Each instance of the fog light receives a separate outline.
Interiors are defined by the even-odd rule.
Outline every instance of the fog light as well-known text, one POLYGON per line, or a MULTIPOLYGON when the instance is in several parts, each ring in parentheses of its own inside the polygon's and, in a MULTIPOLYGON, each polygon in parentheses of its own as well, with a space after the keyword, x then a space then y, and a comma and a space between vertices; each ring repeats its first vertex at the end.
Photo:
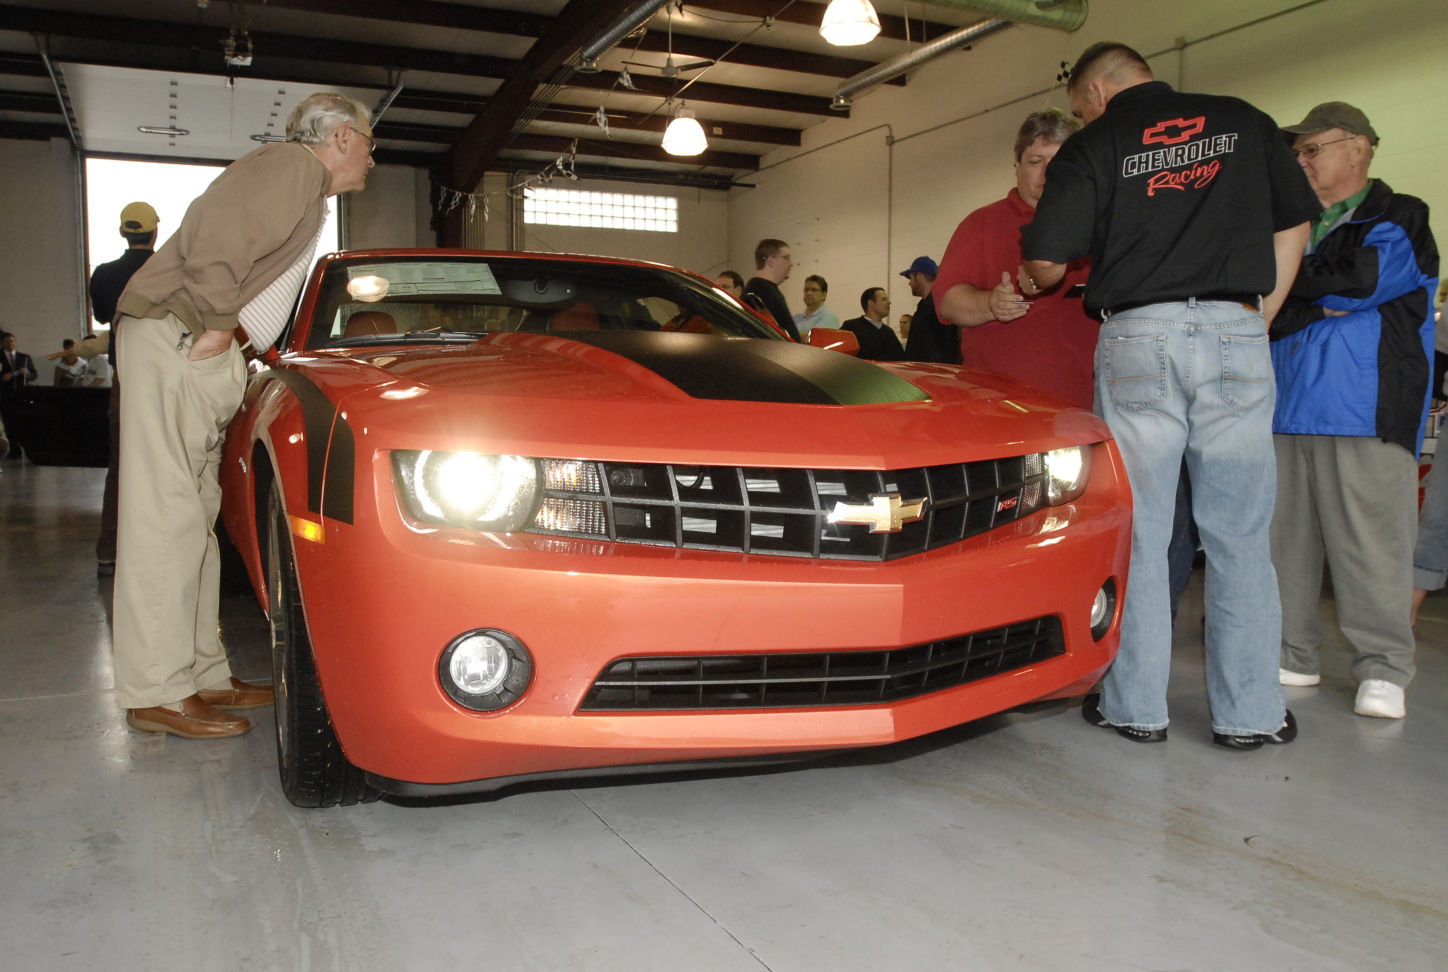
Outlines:
POLYGON ((493 711, 506 707, 521 697, 531 681, 532 667, 531 657, 522 643, 507 633, 492 629, 477 629, 462 634, 452 641, 442 654, 438 668, 440 682, 447 695, 462 706, 478 711, 493 711))
POLYGON ((1113 618, 1116 601, 1116 587, 1113 579, 1108 579, 1095 596, 1091 609, 1090 620, 1091 632, 1094 640, 1099 640, 1105 636, 1110 627, 1113 618))

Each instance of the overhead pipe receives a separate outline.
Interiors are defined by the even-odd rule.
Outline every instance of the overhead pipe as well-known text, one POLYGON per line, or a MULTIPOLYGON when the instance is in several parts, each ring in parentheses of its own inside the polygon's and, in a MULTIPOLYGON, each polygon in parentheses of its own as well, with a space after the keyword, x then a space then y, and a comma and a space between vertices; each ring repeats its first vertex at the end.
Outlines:
POLYGON ((1006 20, 989 20, 953 31, 934 40, 921 45, 912 51, 878 65, 842 82, 836 89, 830 108, 841 111, 850 110, 852 96, 865 89, 906 73, 919 65, 957 48, 966 46, 987 35, 1010 26, 1006 20))
POLYGON ((579 52, 577 69, 580 73, 593 74, 599 71, 598 59, 650 18, 672 0, 642 0, 622 14, 618 20, 602 35, 579 52))
POLYGON ((1088 0, 919 0, 928 5, 970 11, 995 19, 1073 32, 1085 24, 1088 12, 1088 0))
POLYGON ((983 37, 1016 23, 1044 26, 1069 32, 1074 31, 1084 24, 1088 10, 1088 0, 923 0, 934 5, 979 11, 994 18, 949 33, 841 82, 834 94, 830 108, 842 111, 850 109, 852 96, 867 88, 886 82, 948 52, 970 44, 983 37))

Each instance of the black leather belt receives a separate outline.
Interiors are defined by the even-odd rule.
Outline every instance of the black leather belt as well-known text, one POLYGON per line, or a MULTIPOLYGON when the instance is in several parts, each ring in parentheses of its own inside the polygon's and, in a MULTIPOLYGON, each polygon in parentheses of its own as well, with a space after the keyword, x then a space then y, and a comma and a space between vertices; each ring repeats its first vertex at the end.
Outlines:
POLYGON ((1198 302, 1229 302, 1241 304, 1248 310, 1260 311, 1260 296, 1255 294, 1224 293, 1198 295, 1193 298, 1160 298, 1120 304, 1103 311, 1103 316, 1112 316, 1129 310, 1161 303, 1185 303, 1190 299, 1194 299, 1198 302))

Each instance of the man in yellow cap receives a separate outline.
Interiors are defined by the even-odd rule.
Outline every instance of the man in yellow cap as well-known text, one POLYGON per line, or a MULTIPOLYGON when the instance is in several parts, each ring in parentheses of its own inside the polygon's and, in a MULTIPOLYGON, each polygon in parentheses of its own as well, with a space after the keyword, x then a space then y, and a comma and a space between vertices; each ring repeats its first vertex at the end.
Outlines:
MULTIPOLYGON (((89 287, 93 315, 98 322, 112 325, 119 299, 131 277, 153 253, 159 219, 154 208, 143 200, 128 203, 121 211, 119 234, 127 240, 128 248, 119 259, 97 266, 91 276, 89 287)), ((116 560, 118 459, 119 453, 119 376, 115 354, 117 344, 116 335, 112 333, 107 356, 113 376, 108 409, 110 456, 104 489, 101 527, 96 549, 98 574, 105 576, 113 574, 116 560)))

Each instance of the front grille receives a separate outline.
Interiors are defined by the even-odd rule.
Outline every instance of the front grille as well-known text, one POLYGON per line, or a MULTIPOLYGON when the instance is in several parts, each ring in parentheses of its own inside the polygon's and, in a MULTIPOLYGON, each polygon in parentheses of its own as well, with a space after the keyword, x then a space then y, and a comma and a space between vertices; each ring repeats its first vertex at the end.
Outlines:
POLYGON ((1064 654, 1064 641, 1059 617, 1049 616, 998 628, 893 650, 622 658, 609 664, 592 685, 579 709, 585 711, 705 710, 839 706, 894 702, 968 683, 1064 654))
POLYGON ((1041 453, 1006 458, 887 471, 764 468, 544 460, 544 499, 529 532, 683 548, 842 560, 892 560, 955 543, 1018 519, 1040 508, 1046 500, 1046 469, 1041 453), (898 532, 877 532, 868 525, 829 522, 838 504, 868 507, 873 497, 893 495, 906 502, 925 500, 923 519, 898 525, 898 532))

